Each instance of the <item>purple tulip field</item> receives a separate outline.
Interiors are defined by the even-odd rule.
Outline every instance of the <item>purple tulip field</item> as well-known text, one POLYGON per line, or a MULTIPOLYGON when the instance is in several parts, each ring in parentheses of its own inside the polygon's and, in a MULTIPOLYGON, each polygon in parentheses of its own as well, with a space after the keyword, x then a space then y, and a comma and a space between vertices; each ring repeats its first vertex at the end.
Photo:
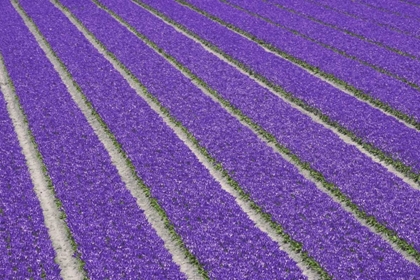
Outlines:
POLYGON ((0 7, 0 279, 420 279, 420 0, 342 0, 90 0, 2 0, 0 7))

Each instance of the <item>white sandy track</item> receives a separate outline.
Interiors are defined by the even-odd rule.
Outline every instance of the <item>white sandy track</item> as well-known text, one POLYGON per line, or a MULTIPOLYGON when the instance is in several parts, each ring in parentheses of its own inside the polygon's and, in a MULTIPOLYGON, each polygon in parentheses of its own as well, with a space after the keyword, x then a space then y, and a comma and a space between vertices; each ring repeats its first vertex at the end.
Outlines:
POLYGON ((18 98, 10 81, 4 63, 3 59, 0 54, 0 84, 7 106, 7 110, 12 121, 20 145, 28 167, 36 195, 40 203, 46 227, 47 227, 49 236, 56 254, 55 260, 61 270, 60 274, 63 279, 83 279, 84 275, 80 268, 80 262, 72 255, 75 253, 68 235, 68 227, 64 220, 60 218, 62 213, 56 204, 56 198, 50 184, 50 179, 47 174, 43 171, 44 164, 42 160, 39 156, 39 152, 33 139, 23 111, 20 106, 18 98))

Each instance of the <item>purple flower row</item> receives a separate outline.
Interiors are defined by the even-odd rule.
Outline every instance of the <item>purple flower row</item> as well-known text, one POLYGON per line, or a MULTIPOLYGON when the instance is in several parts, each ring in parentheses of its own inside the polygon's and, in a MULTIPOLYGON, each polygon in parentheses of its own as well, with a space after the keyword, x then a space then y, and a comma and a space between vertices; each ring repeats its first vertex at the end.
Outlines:
POLYGON ((420 107, 416 105, 420 103, 420 96, 417 90, 404 83, 379 72, 352 59, 346 58, 335 52, 303 38, 289 31, 278 28, 260 19, 258 19, 244 12, 218 1, 210 2, 199 0, 189 0, 188 2, 245 31, 276 48, 304 61, 309 64, 335 76, 371 96, 414 118, 420 122, 420 107))
POLYGON ((413 4, 412 5, 420 7, 420 1, 418 0, 403 0, 403 2, 405 2, 409 4, 413 4))
MULTIPOLYGON (((5 279, 20 279, 39 278, 46 275, 48 279, 59 279, 59 266, 54 262, 55 254, 45 226, 41 207, 33 188, 27 166, 6 108, 6 104, 0 91, 0 207, 0 275, 5 279)), ((3 15, 0 19, 0 25, 6 29, 10 23, 5 22, 8 11, 4 9, 3 15)), ((0 8, 4 8, 1 3, 0 8)))
POLYGON ((320 110, 331 119, 348 129, 367 142, 382 150, 386 153, 412 167, 416 172, 420 172, 420 133, 409 128, 392 117, 386 115, 374 108, 339 90, 286 61, 266 51, 255 43, 250 41, 201 15, 185 7, 172 3, 173 9, 177 9, 180 13, 174 13, 166 9, 161 11, 174 20, 207 41, 211 43, 233 58, 244 64, 253 71, 262 75, 296 97, 301 99, 311 106, 320 110))
POLYGON ((409 18, 415 21, 419 21, 420 19, 420 7, 416 7, 415 5, 411 5, 402 1, 395 1, 373 0, 365 1, 367 0, 361 0, 360 2, 374 7, 384 12, 398 14, 399 16, 409 18))
POLYGON ((277 140, 325 176, 327 180, 335 184, 358 205, 369 214, 374 216, 397 232, 420 250, 420 237, 415 233, 420 231, 420 207, 413 208, 412 205, 420 205, 420 193, 389 172, 382 166, 373 162, 354 147, 346 144, 336 135, 322 126, 311 121, 309 117, 305 116, 234 68, 203 49, 199 44, 187 38, 134 4, 130 3, 127 8, 115 7, 118 12, 135 27, 184 65, 230 102, 234 107, 239 109, 267 131, 275 136, 277 140), (388 201, 388 197, 393 197, 392 202, 388 201), (160 32, 155 32, 155 28, 159 28, 160 32))
MULTIPOLYGON (((407 262, 386 243, 359 223, 328 196, 317 189, 315 185, 300 175, 295 167, 286 161, 263 142, 250 130, 241 124, 216 103, 205 95, 169 63, 108 15, 86 4, 82 10, 72 4, 71 8, 87 27, 149 90, 198 140, 222 165, 251 197, 259 205, 266 211, 294 238, 303 243, 303 249, 308 251, 330 273, 339 278, 355 276, 361 274, 367 277, 381 274, 385 277, 404 273, 407 277, 420 273, 419 268, 407 262), (389 267, 383 271, 381 267, 389 267), (113 31, 110 37, 109 29, 113 31)), ((151 30, 167 33, 167 29, 163 29, 145 13, 139 14, 141 11, 127 1, 102 1, 122 15, 128 14, 129 21, 143 21, 151 30)), ((177 47, 184 50, 184 54, 193 60, 184 45, 171 42, 177 47)), ((170 1, 160 1, 159 4, 171 9, 170 1)), ((249 270, 261 270, 254 265, 249 270)), ((207 64, 208 70, 216 66, 207 64)))
MULTIPOLYGON (((381 11, 372 7, 368 6, 348 0, 342 1, 323 0, 318 2, 319 4, 324 5, 330 9, 333 9, 347 20, 351 21, 354 20, 352 17, 356 17, 363 20, 368 21, 375 23, 380 26, 387 26, 394 29, 402 31, 415 36, 420 36, 419 29, 419 23, 415 21, 400 17, 394 14, 381 11)), ((317 2, 311 1, 313 3, 317 2)))
MULTIPOLYGON (((232 4, 240 6, 246 10, 255 13, 268 19, 286 28, 294 30, 320 43, 325 44, 365 62, 388 71, 413 83, 420 85, 420 62, 396 53, 337 30, 323 25, 279 8, 271 3, 266 3, 259 0, 251 0, 247 1, 237 0, 227 0, 232 4)), ((394 96, 401 93, 395 90, 396 88, 400 89, 406 85, 402 83, 395 83, 395 87, 389 89, 394 96)), ((341 64, 341 61, 346 60, 344 57, 337 56, 335 61, 328 61, 328 64, 341 64)), ((405 94, 419 94, 416 90, 409 88, 405 94)), ((354 67, 347 70, 354 71, 360 72, 360 67, 354 67)), ((385 79, 390 80, 394 79, 384 76, 380 81, 381 83, 385 79)), ((330 67, 327 71, 334 73, 335 67, 330 67)), ((324 68, 325 64, 319 64, 320 69, 324 68)), ((317 48, 312 50, 317 53, 317 48)), ((344 72, 343 75, 347 76, 344 72)), ((368 88, 374 87, 374 85, 368 88)))
MULTIPOLYGON (((0 50, 4 56, 5 62, 28 120, 29 126, 33 134, 59 199, 67 216, 67 223, 76 242, 89 277, 100 279, 108 278, 136 278, 140 275, 148 275, 152 278, 183 278, 178 268, 172 261, 170 255, 164 247, 163 242, 150 225, 121 180, 106 151, 67 91, 53 67, 21 19, 8 2, 2 13, 2 20, 9 24, 0 41, 0 50)), ((43 16, 49 14, 46 9, 40 9, 29 1, 25 1, 26 6, 32 15, 43 16)), ((55 22, 51 21, 49 27, 57 32, 63 31, 55 28, 55 22)))
POLYGON ((285 0, 268 0, 271 2, 283 5, 296 11, 333 26, 341 30, 353 33, 380 44, 386 47, 390 47, 397 50, 407 53, 418 58, 420 57, 420 41, 416 39, 394 31, 389 30, 385 27, 381 27, 376 24, 348 17, 330 10, 308 2, 297 2, 285 0))
MULTIPOLYGON (((83 36, 62 14, 49 3, 44 3, 35 8, 27 8, 38 26, 97 111, 106 123, 133 163, 138 174, 150 188, 152 196, 156 198, 168 216, 188 248, 197 258, 212 278, 230 278, 234 279, 274 277, 279 278, 304 278, 296 264, 264 233, 260 231, 235 202, 234 198, 224 191, 189 149, 132 88, 113 67, 83 36), (36 13, 36 8, 48 13, 48 19, 36 13)), ((90 30, 103 36, 116 54, 123 55, 126 48, 131 46, 124 43, 124 35, 119 37, 121 27, 105 13, 90 2, 81 5, 78 1, 62 1, 75 13, 80 17, 90 30)), ((137 65, 140 69, 150 70, 148 58, 137 65)), ((154 71, 149 71, 147 75, 154 76, 154 71)))

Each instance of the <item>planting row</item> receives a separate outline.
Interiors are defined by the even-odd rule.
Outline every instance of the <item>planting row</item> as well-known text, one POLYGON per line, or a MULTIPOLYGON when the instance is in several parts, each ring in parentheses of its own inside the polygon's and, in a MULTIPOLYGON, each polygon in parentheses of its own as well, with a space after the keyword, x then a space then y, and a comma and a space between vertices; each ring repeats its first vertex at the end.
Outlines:
MULTIPOLYGON (((298 32, 310 40, 314 40, 326 48, 330 48, 339 53, 363 63, 367 63, 375 67, 379 67, 378 71, 388 71, 389 75, 396 76, 409 82, 420 85, 420 62, 386 49, 334 29, 289 12, 285 9, 281 9, 271 3, 266 3, 259 0, 244 1, 236 0, 227 0, 232 6, 252 13, 256 16, 260 16, 278 26, 287 30, 298 32)), ((349 71, 353 70, 360 73, 360 67, 356 68, 348 68, 349 71)), ((336 60, 337 64, 342 64, 343 57, 340 61, 336 60)), ((385 79, 391 79, 384 76, 380 81, 381 82, 385 79)), ((327 69, 322 65, 316 65, 323 69, 327 69)), ((396 83, 397 86, 401 87, 401 84, 396 83)), ((331 73, 335 73, 331 67, 331 73)), ((330 64, 335 61, 329 61, 330 64)), ((345 77, 348 74, 343 73, 345 77)))
MULTIPOLYGON (((134 277, 140 273, 148 274, 157 278, 183 278, 177 266, 172 262, 171 257, 163 246, 163 242, 147 222, 143 213, 137 206, 135 201, 122 182, 106 151, 87 122, 82 113, 74 103, 57 73, 11 4, 4 4, 2 19, 3 23, 14 23, 8 25, 7 34, 2 34, 0 49, 29 124, 55 189, 57 197, 62 203, 68 225, 89 276, 93 278, 119 278, 134 277)), ((21 246, 31 246, 30 242, 21 246)), ((32 232, 26 232, 30 237, 32 232)))
MULTIPOLYGON (((163 208, 174 228, 189 251, 194 255, 205 270, 203 273, 212 278, 254 278, 269 277, 298 279, 304 278, 297 266, 268 236, 256 228, 254 224, 237 205, 234 198, 222 189, 184 144, 136 92, 129 85, 107 60, 103 57, 62 13, 49 2, 36 4, 31 1, 22 1, 23 6, 35 22, 56 53, 66 66, 68 70, 121 145, 139 176, 150 189, 150 193, 163 208), (47 11, 49 18, 43 16, 47 11), (68 48, 69 44, 75 47, 68 48)), ((62 1, 85 19, 85 24, 96 26, 92 31, 99 29, 104 35, 115 53, 125 56, 124 49, 131 46, 124 44, 124 37, 118 38, 119 27, 112 24, 113 20, 89 2, 83 5, 76 1, 62 1), (111 37, 108 28, 114 30, 111 37)), ((149 59, 136 65, 157 81, 154 71, 149 71, 149 59)), ((133 273, 140 275, 144 272, 132 267, 133 273)), ((127 216, 124 220, 132 219, 127 216)))
POLYGON ((312 1, 312 3, 317 3, 327 8, 336 11, 341 14, 345 14, 345 19, 352 20, 352 19, 346 16, 354 17, 376 23, 380 26, 386 26, 394 30, 415 36, 420 36, 418 32, 418 22, 403 18, 391 13, 387 13, 376 9, 375 8, 351 1, 343 1, 321 0, 323 1, 316 2, 312 1))
POLYGON ((369 1, 369 2, 365 0, 360 0, 360 2, 366 4, 364 5, 369 5, 379 10, 398 15, 402 17, 409 18, 416 20, 420 20, 420 7, 403 2, 405 1, 390 2, 378 0, 369 1))
POLYGON ((403 2, 413 5, 417 7, 420 7, 420 2, 417 0, 403 0, 403 2))
POLYGON ((372 23, 352 18, 319 6, 305 1, 297 3, 292 1, 280 0, 267 0, 273 3, 292 9, 297 12, 318 21, 354 35, 379 44, 384 47, 393 49, 395 51, 400 52, 413 57, 420 58, 420 42, 414 38, 389 30, 387 28, 378 26, 372 23))
MULTIPOLYGON (((416 266, 406 262, 378 237, 362 226, 351 216, 312 183, 304 179, 293 166, 268 147, 251 131, 242 125, 221 107, 204 94, 164 59, 147 46, 105 12, 98 10, 94 4, 87 3, 81 8, 75 1, 65 0, 63 2, 107 48, 129 70, 172 115, 184 125, 233 178, 264 211, 272 215, 273 220, 282 225, 284 229, 293 238, 302 243, 302 248, 307 251, 331 274, 338 277, 355 276, 361 268, 366 276, 383 273, 385 277, 397 273, 404 273, 408 276, 418 273, 416 266), (395 266, 396 262, 405 267, 404 272, 395 266), (384 266, 396 268, 381 271, 384 266), (114 30, 111 37, 108 31, 109 29, 114 30), (369 266, 372 270, 364 270, 369 266)), ((124 8, 124 2, 120 2, 118 6, 124 8)))
POLYGON ((359 63, 349 58, 344 57, 315 43, 302 38, 292 32, 277 28, 270 24, 218 1, 210 3, 200 0, 188 0, 184 3, 191 3, 191 6, 214 16, 220 21, 224 21, 234 26, 239 30, 246 32, 255 40, 267 45, 275 51, 283 52, 306 63, 316 71, 318 69, 328 74, 331 74, 350 85, 370 96, 371 98, 378 99, 385 104, 391 106, 395 109, 404 113, 420 121, 420 109, 417 105, 420 101, 420 97, 417 90, 407 85, 400 81, 392 79, 387 76, 369 67, 359 63))

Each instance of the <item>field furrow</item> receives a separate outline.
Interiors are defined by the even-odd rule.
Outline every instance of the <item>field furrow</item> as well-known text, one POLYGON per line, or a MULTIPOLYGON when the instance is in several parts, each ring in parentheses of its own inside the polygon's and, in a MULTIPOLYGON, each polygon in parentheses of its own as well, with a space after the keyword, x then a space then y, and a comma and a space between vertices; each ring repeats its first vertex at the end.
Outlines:
MULTIPOLYGON (((247 128, 241 124, 191 83, 167 62, 109 16, 108 18, 89 3, 80 8, 71 1, 63 1, 108 50, 139 80, 168 112, 190 131, 199 142, 220 165, 262 209, 272 215, 273 219, 284 227, 294 239, 302 242, 302 248, 306 250, 332 274, 337 276, 354 275, 354 270, 348 271, 333 264, 331 260, 332 255, 341 260, 348 259, 348 270, 353 265, 369 264, 379 270, 386 257, 381 261, 374 256, 382 250, 388 251, 386 255, 393 254, 392 262, 399 258, 403 266, 413 270, 409 274, 416 273, 417 267, 410 264, 392 250, 390 246, 360 224, 327 195, 317 189, 315 185, 297 173, 297 169, 283 159, 247 128), (338 224, 348 238, 325 238, 324 232, 332 233, 338 224), (107 28, 113 29, 113 37, 108 35, 107 28)), ((367 276, 371 272, 365 271, 367 276)))

